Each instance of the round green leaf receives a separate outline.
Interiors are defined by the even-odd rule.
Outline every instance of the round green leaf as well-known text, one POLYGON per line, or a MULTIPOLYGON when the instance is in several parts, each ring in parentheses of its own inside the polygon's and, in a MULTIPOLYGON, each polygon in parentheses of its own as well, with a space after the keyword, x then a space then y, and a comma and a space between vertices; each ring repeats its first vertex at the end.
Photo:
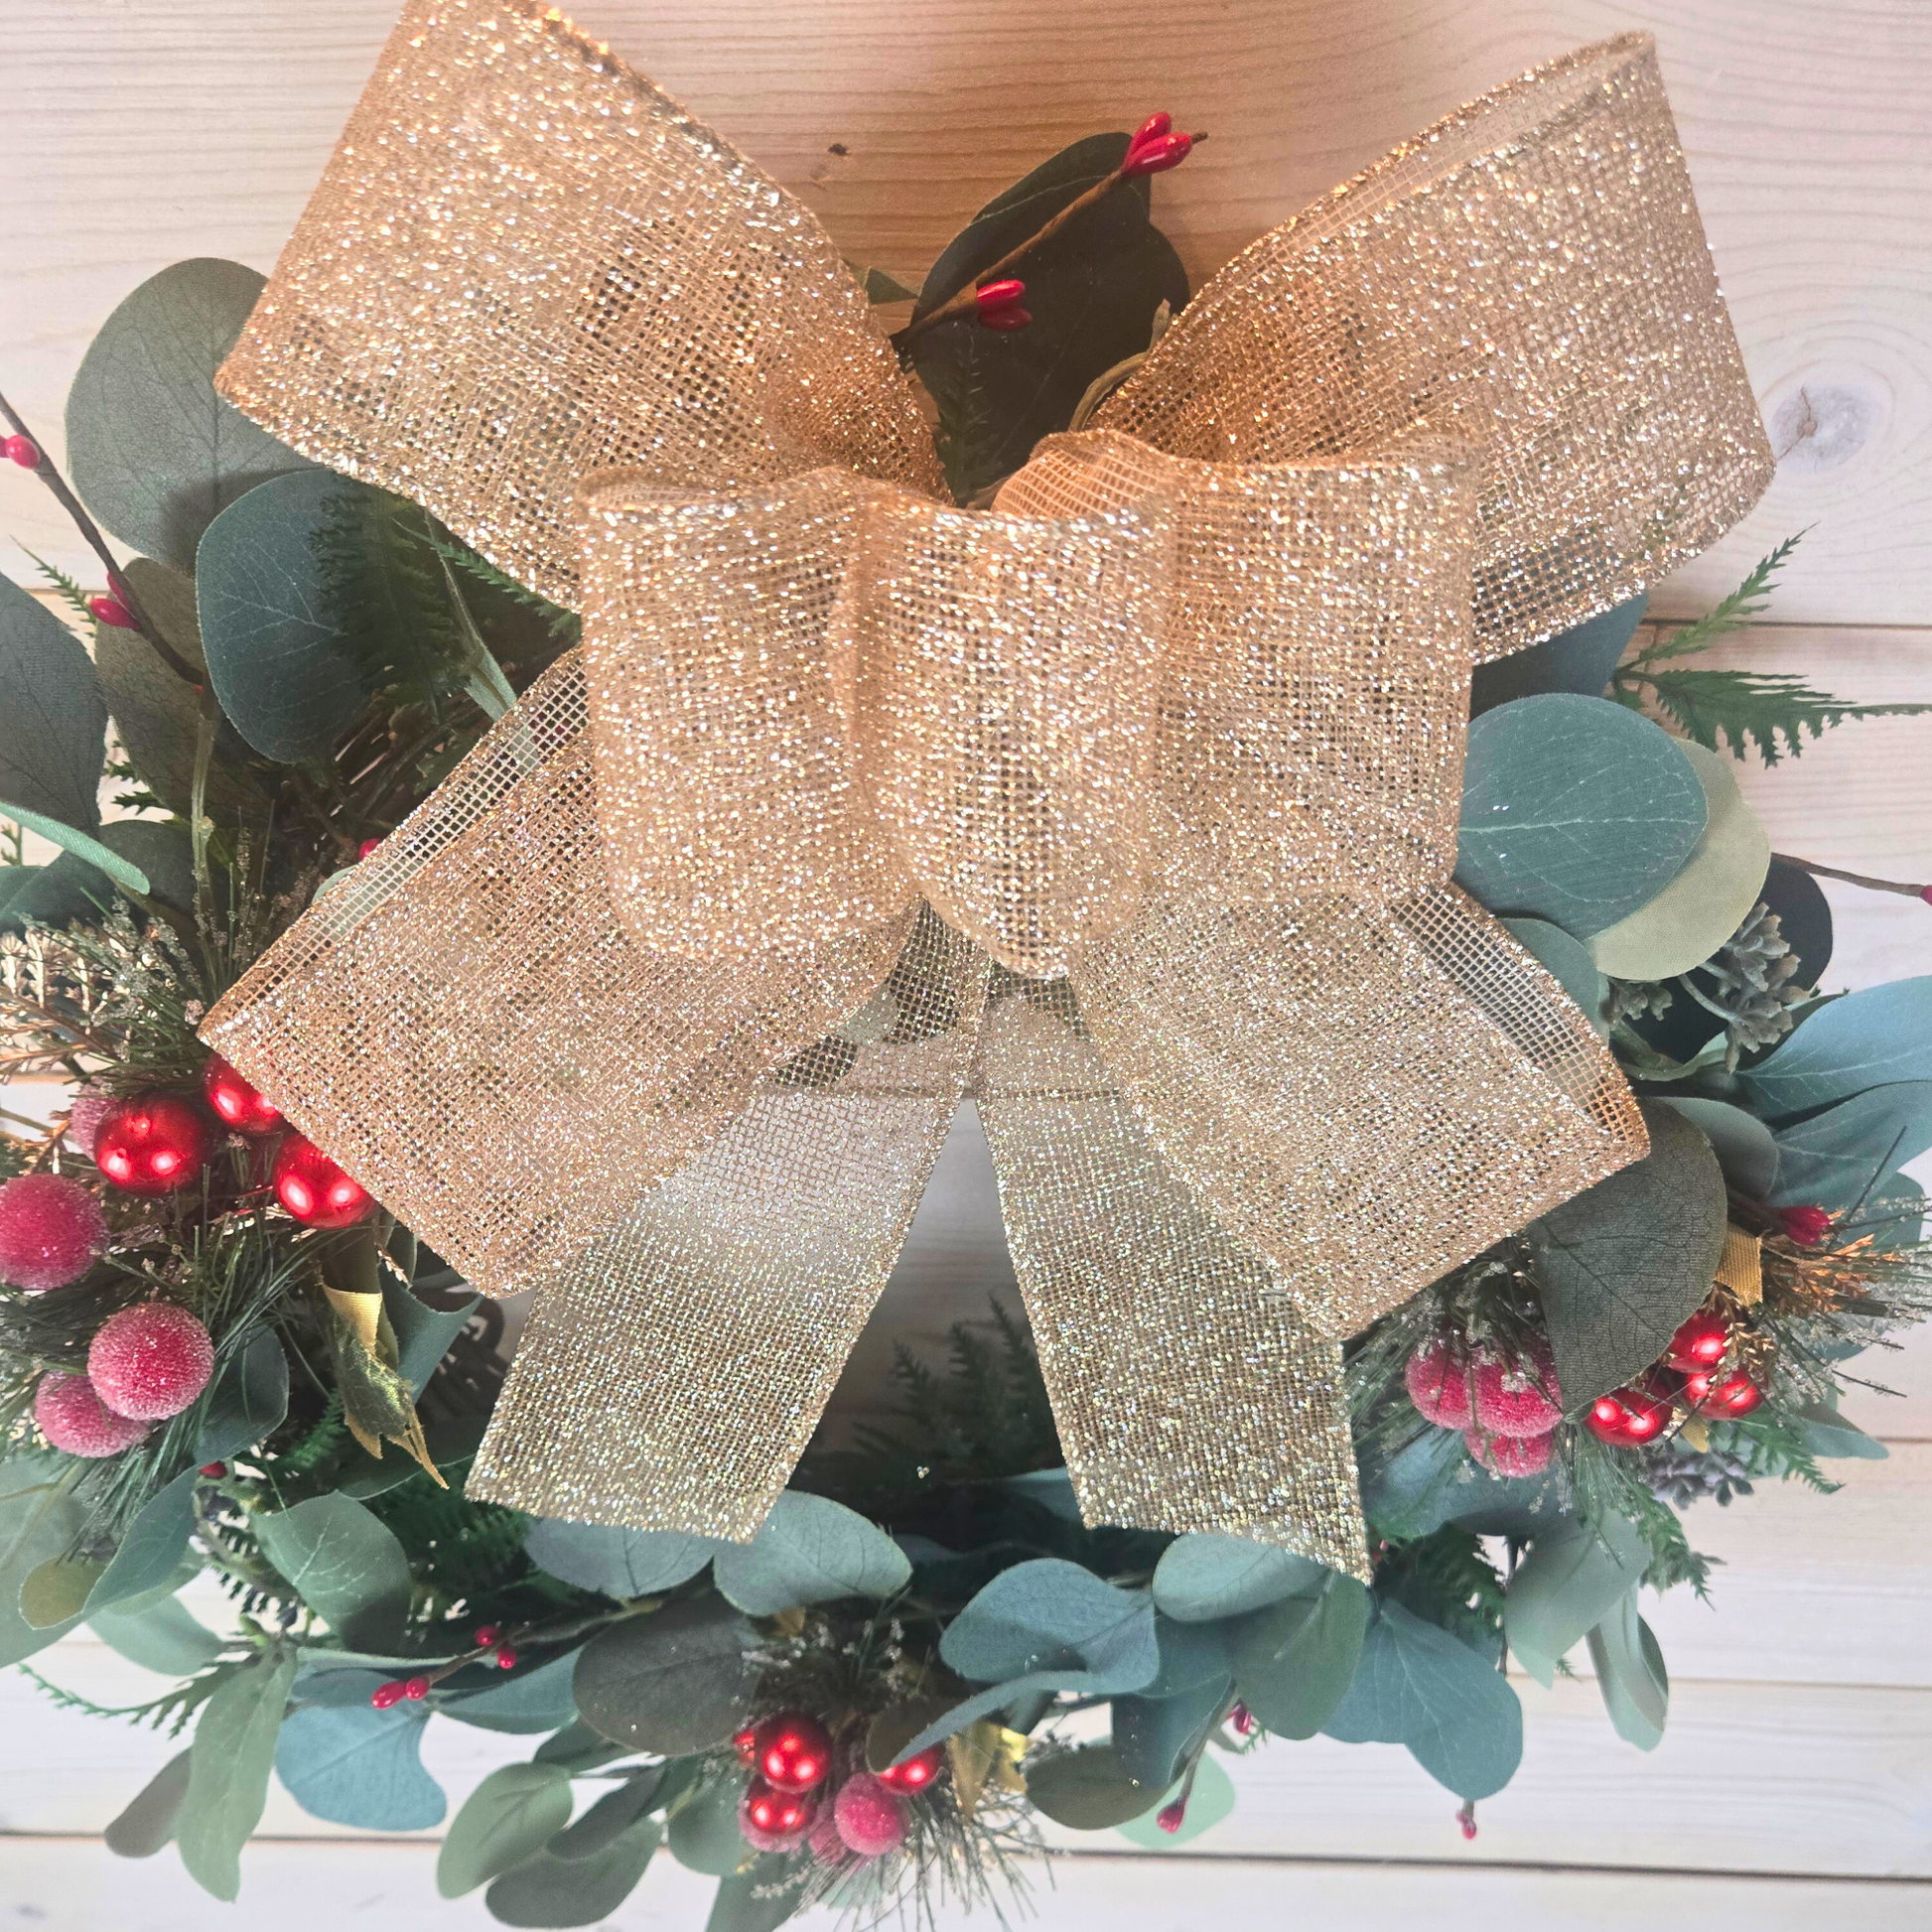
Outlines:
POLYGON ((214 1660, 221 1652, 222 1640, 199 1621, 176 1596, 168 1595, 158 1600, 88 1614, 88 1627, 115 1651, 141 1667, 167 1677, 187 1678, 214 1660))
POLYGON ((445 1899, 458 1897, 535 1856, 570 1820, 572 1797, 569 1775, 552 1763, 509 1764, 487 1774, 453 1818, 438 1858, 436 1879, 438 1891, 445 1899))
POLYGON ((964 1606, 941 1637, 940 1653, 949 1666, 966 1679, 999 1684, 1041 1670, 1078 1669, 1091 1679, 1092 1689, 1110 1692, 1139 1691, 1155 1679, 1161 1663, 1152 1602, 1146 1594, 1118 1589, 1079 1566, 1057 1559, 1039 1559, 1015 1566, 999 1574, 964 1606))
POLYGON ((1828 1105, 1879 1084, 1932 1079, 1932 975, 1880 985, 1824 1002, 1808 1010, 1794 1031, 1763 1059, 1737 1076, 1746 1102, 1767 1121, 1828 1105))
POLYGON ((756 1697, 758 1670, 750 1655, 756 1634, 745 1618, 714 1598, 697 1598, 617 1623, 599 1634, 579 1654, 574 1677, 575 1701, 583 1717, 611 1739, 669 1756, 707 1750, 726 1741, 744 1721, 756 1697))
POLYGON ((439 1697, 437 1708, 440 1714, 483 1728, 516 1734, 550 1733, 571 1721, 577 1713, 572 1692, 576 1655, 568 1652, 533 1669, 525 1669, 506 1679, 499 1678, 486 1689, 439 1697))
POLYGON ((204 257, 172 265, 138 287, 112 312, 82 358, 67 404, 67 450, 70 481, 95 517, 126 544, 184 573, 194 570, 197 543, 219 511, 264 480, 304 466, 304 461, 217 396, 211 382, 265 284, 258 272, 235 263, 204 257))
POLYGON ((87 832, 100 824, 97 794, 103 767, 106 707, 93 666, 80 642, 49 610, 10 580, 0 579, 0 799, 87 832))
POLYGON ((888 1598, 911 1579, 911 1564, 888 1534, 851 1509, 826 1498, 788 1490, 780 1495, 751 1545, 726 1544, 716 1548, 713 1565, 718 1589, 728 1600, 749 1614, 769 1615, 791 1607, 851 1597, 888 1598))
POLYGON ((1491 911, 1543 917, 1581 938, 1614 923, 1652 899, 1684 865, 1704 830, 1707 813, 1703 786, 1679 745, 1657 726, 1609 701, 1563 693, 1518 699, 1474 720, 1467 743, 1456 881, 1491 911))
POLYGON ((25 1576, 19 1590, 20 1613, 34 1629, 45 1630, 69 1624, 83 1612, 90 1591, 101 1577, 104 1566, 92 1559, 65 1554, 44 1560, 25 1576))
POLYGON ((1153 1580, 1154 1602, 1163 1613, 1183 1622, 1206 1622, 1232 1616, 1317 1587, 1329 1572, 1324 1565, 1275 1546, 1217 1534, 1183 1534, 1162 1555, 1153 1580))
POLYGON ((722 1545, 714 1539, 675 1532, 650 1532, 605 1525, 541 1518, 532 1524, 525 1545, 526 1553, 539 1568, 564 1582, 622 1600, 666 1591, 700 1572, 722 1545))
POLYGON ((1548 1688, 1562 1659, 1637 1586, 1649 1561, 1648 1548, 1632 1525, 1607 1514, 1591 1525, 1570 1518, 1539 1532, 1509 1582, 1505 1602, 1504 1630, 1511 1652, 1526 1671, 1548 1688))
POLYGON ((1127 1775, 1143 1785, 1158 1788, 1171 1783, 1188 1757, 1200 1749, 1213 1726, 1227 1709, 1233 1688, 1225 1670, 1218 1681, 1207 1681, 1165 1699, 1123 1695, 1112 1702, 1112 1741, 1118 1762, 1127 1775))
POLYGON ((1348 1690, 1358 1667, 1372 1607, 1369 1592, 1358 1581, 1329 1572, 1317 1588, 1255 1612, 1235 1624, 1230 1640, 1237 1690, 1262 1725, 1277 1735, 1296 1738, 1311 1737, 1328 1720, 1348 1690))
POLYGON ((39 1628, 22 1613, 22 1585, 40 1566, 67 1554, 87 1513, 66 1489, 55 1487, 66 1459, 50 1452, 45 1455, 15 1454, 0 1465, 0 1668, 21 1661, 54 1641, 79 1619, 39 1628))
POLYGON ((1157 1800, 1162 1786, 1141 1783, 1129 1775, 1111 1743, 1087 1745, 1028 1767, 1027 1797, 1041 1814, 1072 1830, 1090 1831, 1108 1829, 1141 1815, 1157 1800))
POLYGON ((1731 759, 1681 741, 1677 749, 1688 759, 1705 791, 1707 824, 1681 871, 1647 903, 1589 938, 1589 956, 1604 974, 1624 980, 1655 982, 1684 973, 1711 957, 1746 918, 1758 900, 1770 864, 1769 838, 1738 787, 1731 759))
POLYGON ((1696 1126, 1710 1140, 1727 1183, 1750 1197, 1768 1201, 1776 1183, 1779 1162, 1777 1145, 1769 1129, 1754 1116, 1731 1103, 1693 1096, 1666 1095, 1661 1101, 1696 1126))
POLYGON ((1180 1828, 1170 1834, 1157 1823, 1160 1810, 1179 1797, 1180 1787, 1178 1783, 1147 1812, 1117 1828, 1123 1837, 1149 1850, 1167 1850, 1189 1844, 1230 1815, 1236 1806, 1236 1791, 1232 1780, 1216 1755, 1207 1753, 1200 1757, 1180 1828))
POLYGON ((575 1927, 597 1924, 617 1909, 636 1886, 660 1842, 663 1829, 657 1820, 645 1817, 599 1850, 581 1859, 565 1859, 548 1850, 497 1877, 485 1895, 486 1908, 497 1921, 515 1927, 575 1927))
POLYGON ((354 1707, 298 1709, 283 1723, 276 1749, 276 1772, 291 1796, 311 1815, 345 1826, 394 1831, 427 1829, 441 1823, 448 1807, 441 1787, 420 1763, 420 1748, 426 1718, 403 1705, 379 1712, 365 1701, 354 1707))
POLYGON ((325 755, 361 710, 367 695, 359 666, 331 598, 320 542, 331 520, 363 484, 313 468, 275 479, 221 512, 203 538, 196 572, 202 636, 209 674, 221 708, 250 746, 266 757, 288 763, 325 755))
POLYGON ((735 1769, 706 1781, 674 1808, 667 1821, 667 1846, 674 1858, 689 1870, 722 1877, 736 1871, 747 1856, 747 1845, 739 1826, 738 1809, 746 1787, 746 1775, 735 1769))

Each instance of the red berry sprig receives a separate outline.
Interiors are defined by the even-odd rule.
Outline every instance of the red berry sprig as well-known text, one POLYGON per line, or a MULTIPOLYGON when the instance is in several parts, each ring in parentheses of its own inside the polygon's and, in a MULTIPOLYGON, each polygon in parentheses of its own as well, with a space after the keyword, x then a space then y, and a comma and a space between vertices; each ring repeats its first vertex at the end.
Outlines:
POLYGON ((793 1794, 810 1791, 824 1781, 832 1765, 832 1738, 824 1724, 802 1712, 783 1712, 758 1725, 755 1742, 755 1760, 759 1773, 775 1790, 793 1794))
POLYGON ((1026 292, 1026 283, 1013 277, 978 284, 974 293, 979 326, 998 332, 1011 332, 1031 326, 1032 314, 1021 305, 1026 292))
POLYGON ((1591 1435, 1608 1446, 1622 1448, 1638 1447, 1661 1436, 1673 1420, 1673 1408, 1668 1398, 1647 1387, 1625 1386, 1596 1398, 1583 1420, 1591 1435))
POLYGON ((1807 1204, 1780 1209, 1780 1219, 1788 1239, 1801 1246, 1816 1247, 1824 1242, 1832 1227, 1832 1217, 1821 1205, 1807 1204))
POLYGON ((9 461, 25 469, 32 470, 38 469, 42 460, 41 453, 36 443, 29 437, 23 434, 11 434, 0 440, 0 453, 9 461))
POLYGON ((139 629, 136 621, 129 608, 117 596, 102 594, 86 599, 86 609, 98 623, 114 628, 139 629))

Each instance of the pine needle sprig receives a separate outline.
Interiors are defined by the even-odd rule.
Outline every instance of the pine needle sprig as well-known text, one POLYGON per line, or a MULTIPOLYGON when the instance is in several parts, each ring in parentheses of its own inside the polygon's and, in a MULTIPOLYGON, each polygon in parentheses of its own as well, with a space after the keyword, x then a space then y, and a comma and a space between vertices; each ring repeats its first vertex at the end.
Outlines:
POLYGON ((574 645, 581 636, 581 621, 578 615, 545 599, 470 548, 445 537, 432 537, 430 546, 443 562, 485 585, 542 618, 553 640, 574 645))

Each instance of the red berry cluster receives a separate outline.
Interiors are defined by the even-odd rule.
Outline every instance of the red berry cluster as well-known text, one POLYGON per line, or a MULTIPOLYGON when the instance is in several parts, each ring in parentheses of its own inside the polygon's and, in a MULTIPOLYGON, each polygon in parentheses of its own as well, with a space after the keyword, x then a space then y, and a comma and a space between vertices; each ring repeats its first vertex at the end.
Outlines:
POLYGON ((1173 132, 1171 114, 1162 112, 1151 115, 1134 134, 1119 172, 1130 178, 1140 178, 1171 170, 1184 161, 1202 135, 1173 132))
POLYGON ((382 1683, 370 1695, 369 1703, 377 1710, 387 1710, 404 1701, 419 1702, 425 1700, 436 1682, 471 1663, 485 1662, 504 1670, 514 1668, 520 1655, 502 1639, 500 1626, 491 1624, 479 1627, 475 1634, 475 1653, 431 1674, 418 1674, 382 1683))
POLYGON ((838 1864, 849 1856, 871 1861, 902 1844, 906 1826, 902 1799, 931 1785, 943 1765, 943 1751, 937 1745, 877 1775, 857 1764, 841 1764, 841 1753, 827 1725, 803 1712, 786 1711, 743 1728, 734 1740, 739 1756, 754 1771, 740 1804, 740 1833, 756 1850, 780 1852, 807 1840, 821 1863, 838 1864))
POLYGON ((1597 1440, 1613 1448, 1637 1448, 1659 1437, 1670 1427, 1680 1406, 1695 1415, 1724 1419, 1748 1415, 1763 1403, 1763 1391, 1743 1369, 1725 1370, 1723 1366, 1732 1347, 1732 1327, 1721 1311, 1707 1308, 1692 1314, 1677 1330, 1663 1358, 1637 1382, 1598 1397, 1585 1417, 1585 1425, 1597 1440))

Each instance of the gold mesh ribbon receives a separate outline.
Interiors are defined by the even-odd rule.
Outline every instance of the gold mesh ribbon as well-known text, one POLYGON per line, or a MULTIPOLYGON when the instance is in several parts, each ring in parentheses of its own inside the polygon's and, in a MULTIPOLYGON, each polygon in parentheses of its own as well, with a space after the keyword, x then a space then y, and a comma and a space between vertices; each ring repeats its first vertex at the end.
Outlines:
POLYGON ((983 1107, 1008 1227, 1077 1493, 1089 1519, 1254 1535, 1364 1573, 1338 1338, 1644 1149, 1642 1125, 1612 1060, 1546 972, 1451 885, 1469 669, 1632 595, 1740 517, 1771 470, 1646 38, 1631 35, 1552 65, 1454 114, 1227 266, 1084 434, 1048 438, 983 513, 946 506, 913 391, 813 215, 648 83, 532 0, 413 0, 219 382, 230 399, 305 454, 412 496, 509 573, 584 612, 586 644, 536 686, 403 828, 296 925, 211 1014, 205 1036, 482 1289, 545 1288, 470 1486, 554 1516, 748 1536, 783 1484, 893 1262, 961 1093, 983 1107))

